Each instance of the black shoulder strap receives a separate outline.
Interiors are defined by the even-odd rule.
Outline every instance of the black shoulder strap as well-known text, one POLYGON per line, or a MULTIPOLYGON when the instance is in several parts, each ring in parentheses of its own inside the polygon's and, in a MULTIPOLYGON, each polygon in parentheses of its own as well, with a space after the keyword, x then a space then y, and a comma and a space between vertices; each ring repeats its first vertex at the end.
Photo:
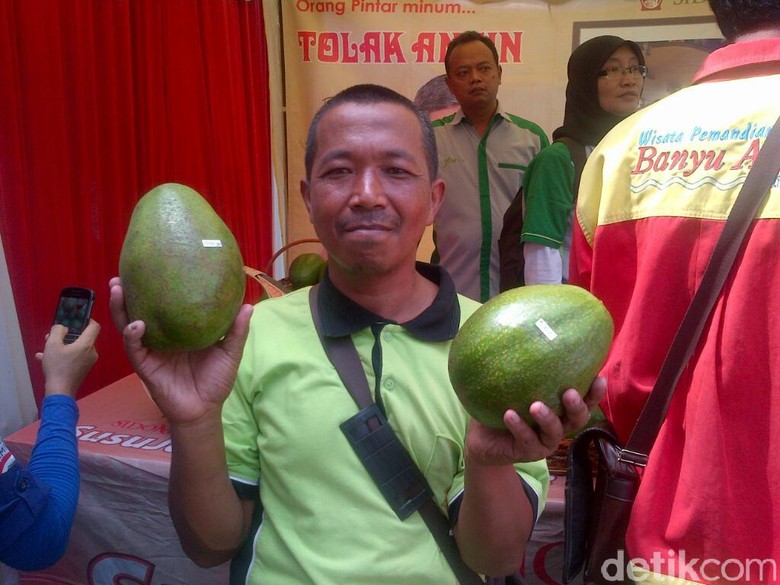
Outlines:
MULTIPOLYGON (((318 301, 318 284, 310 289, 309 302, 315 328, 325 351, 338 373, 347 390, 361 409, 373 404, 371 392, 356 349, 350 337, 328 337, 323 334, 318 301)), ((418 510, 451 567, 461 585, 484 585, 482 578, 462 561, 456 542, 450 531, 449 521, 432 498, 427 498, 418 510)))
POLYGON ((780 173, 780 119, 778 119, 765 141, 737 197, 708 263, 699 286, 684 317, 668 352, 656 382, 627 443, 621 459, 643 466, 664 421, 673 392, 682 373, 695 349, 706 322, 718 298, 749 228, 768 192, 780 173))
POLYGON ((327 356, 336 369, 344 385, 360 409, 371 405, 373 400, 367 379, 363 370, 359 356, 350 336, 338 337, 328 337, 323 334, 318 303, 318 286, 313 286, 310 290, 310 306, 316 331, 327 356))

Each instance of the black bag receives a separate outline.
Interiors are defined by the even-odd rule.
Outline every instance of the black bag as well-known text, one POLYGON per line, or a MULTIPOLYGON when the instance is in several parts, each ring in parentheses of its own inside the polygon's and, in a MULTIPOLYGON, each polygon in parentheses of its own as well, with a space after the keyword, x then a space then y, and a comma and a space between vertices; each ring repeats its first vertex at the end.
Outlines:
MULTIPOLYGON (((524 260, 523 243, 521 239, 524 215, 524 194, 521 186, 512 202, 505 212, 502 221, 502 229, 498 241, 499 261, 500 265, 499 274, 499 291, 501 292, 524 285, 524 260)), ((575 176, 573 187, 575 203, 581 174, 586 158, 584 146, 570 138, 563 137, 557 140, 566 145, 569 150, 575 170, 575 176)))
POLYGON ((569 584, 584 566, 584 582, 603 583, 623 582, 625 578, 628 558, 625 549, 625 537, 632 507, 638 489, 641 476, 636 466, 621 459, 622 450, 616 437, 610 430, 594 427, 584 431, 573 440, 569 447, 565 497, 564 544, 564 568, 563 583, 569 584), (593 474, 593 455, 596 455, 595 488, 593 474))

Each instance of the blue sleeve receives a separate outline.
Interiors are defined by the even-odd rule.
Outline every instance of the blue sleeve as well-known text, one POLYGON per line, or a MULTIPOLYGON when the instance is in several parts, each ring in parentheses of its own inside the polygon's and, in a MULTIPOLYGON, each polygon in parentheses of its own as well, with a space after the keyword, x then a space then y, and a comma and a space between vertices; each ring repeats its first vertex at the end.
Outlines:
POLYGON ((75 430, 78 414, 76 402, 69 396, 55 395, 44 398, 41 414, 41 423, 28 467, 26 469, 17 462, 11 463, 7 471, 0 476, 0 561, 18 570, 39 570, 55 564, 65 552, 77 506, 79 489, 78 457, 75 430))

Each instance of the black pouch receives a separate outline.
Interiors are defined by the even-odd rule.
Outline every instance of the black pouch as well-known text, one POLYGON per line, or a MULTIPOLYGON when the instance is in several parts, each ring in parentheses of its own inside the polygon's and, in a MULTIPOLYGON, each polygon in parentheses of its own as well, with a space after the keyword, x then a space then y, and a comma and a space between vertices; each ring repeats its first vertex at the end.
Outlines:
POLYGON ((627 554, 625 548, 625 538, 634 500, 639 487, 641 476, 636 465, 620 459, 622 448, 616 437, 610 430, 594 427, 584 431, 573 440, 569 447, 565 499, 563 583, 568 584, 584 569, 583 583, 613 583, 630 582, 627 572, 627 554), (595 447, 596 456, 595 483, 594 487, 594 466, 591 456, 591 444, 595 447), (603 571, 607 567, 614 571, 605 575, 603 571))
POLYGON ((391 507, 401 520, 405 519, 417 510, 424 502, 432 497, 430 489, 420 470, 406 450, 375 403, 361 410, 339 426, 372 478, 391 507))

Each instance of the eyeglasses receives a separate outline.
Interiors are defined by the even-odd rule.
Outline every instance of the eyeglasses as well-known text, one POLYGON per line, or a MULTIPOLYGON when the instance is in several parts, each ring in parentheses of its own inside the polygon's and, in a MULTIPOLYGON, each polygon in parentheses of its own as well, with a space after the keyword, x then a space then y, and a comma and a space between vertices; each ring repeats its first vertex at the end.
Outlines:
POLYGON ((637 79, 646 77, 648 70, 647 66, 643 65, 632 65, 634 66, 627 67, 615 66, 603 69, 597 74, 601 77, 605 77, 610 80, 621 80, 625 74, 629 74, 632 78, 637 79))

